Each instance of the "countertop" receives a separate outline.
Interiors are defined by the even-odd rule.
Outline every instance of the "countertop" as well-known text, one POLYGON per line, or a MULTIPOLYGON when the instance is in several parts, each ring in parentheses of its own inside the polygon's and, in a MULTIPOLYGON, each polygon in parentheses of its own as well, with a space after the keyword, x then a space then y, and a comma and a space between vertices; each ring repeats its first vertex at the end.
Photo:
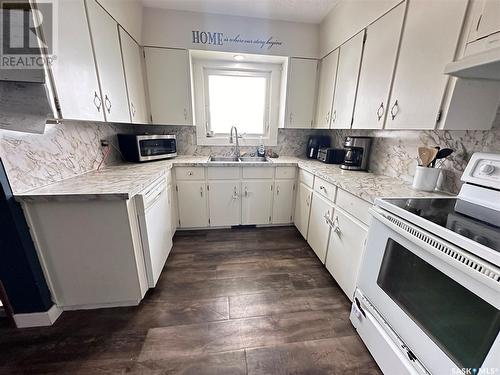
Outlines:
POLYGON ((446 196, 447 194, 439 192, 428 193, 413 190, 409 184, 396 178, 366 172, 346 171, 340 169, 338 165, 328 165, 315 160, 311 160, 294 157, 282 157, 271 159, 266 163, 244 162, 208 162, 208 156, 180 156, 172 159, 143 163, 126 163, 108 166, 102 170, 90 172, 49 185, 16 195, 16 199, 22 201, 108 199, 130 199, 155 181, 163 176, 174 166, 232 166, 236 165, 249 166, 297 166, 371 203, 378 197, 433 197, 446 196))

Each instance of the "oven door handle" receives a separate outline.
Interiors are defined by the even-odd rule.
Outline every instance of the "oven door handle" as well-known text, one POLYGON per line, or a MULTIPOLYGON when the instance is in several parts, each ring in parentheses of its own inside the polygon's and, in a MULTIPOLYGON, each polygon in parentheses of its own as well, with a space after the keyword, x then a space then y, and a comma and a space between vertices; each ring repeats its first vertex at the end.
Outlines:
POLYGON ((370 210, 371 215, 377 220, 412 243, 451 266, 457 269, 492 289, 496 293, 498 293, 498 280, 500 280, 500 269, 474 255, 469 253, 446 241, 400 218, 377 207, 372 207, 370 210))

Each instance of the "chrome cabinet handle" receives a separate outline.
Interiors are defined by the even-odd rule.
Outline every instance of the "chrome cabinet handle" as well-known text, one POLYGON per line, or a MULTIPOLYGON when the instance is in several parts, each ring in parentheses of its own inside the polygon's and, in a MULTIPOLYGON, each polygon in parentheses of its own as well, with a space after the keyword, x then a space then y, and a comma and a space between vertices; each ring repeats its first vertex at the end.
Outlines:
POLYGON ((246 186, 244 192, 245 197, 248 197, 248 189, 246 186))
POLYGON ((133 103, 134 102, 129 103, 131 104, 132 113, 132 117, 135 117, 136 111, 135 107, 133 103))
POLYGON ((337 113, 336 109, 335 109, 332 116, 332 122, 335 123, 336 119, 337 113))
POLYGON ((319 189, 325 191, 323 192, 327 193, 326 188, 324 186, 320 186, 319 189))
POLYGON ((324 218, 326 222, 326 224, 331 226, 330 211, 328 211, 324 214, 324 218))
POLYGON ((104 103, 106 109, 107 109, 109 115, 112 106, 111 103, 110 99, 108 97, 106 93, 104 103))
POLYGON ((99 113, 102 105, 102 103, 101 99, 98 95, 96 91, 94 91, 94 95, 93 102, 98 111, 99 113))
POLYGON ((396 100, 394 104, 391 108, 391 113, 392 119, 393 121, 399 112, 399 107, 398 100, 396 100))
POLYGON ((192 171, 188 171, 187 174, 188 176, 192 176, 193 174, 193 172, 192 171))
POLYGON ((280 191, 279 186, 278 184, 276 187, 276 195, 279 195, 280 191))
POLYGON ((330 109, 327 113, 326 118, 326 122, 329 123, 330 119, 330 109))
POLYGON ((184 108, 184 119, 187 120, 187 110, 188 109, 184 108))
POLYGON ((377 111, 378 122, 379 121, 380 121, 385 111, 384 107, 384 103, 382 101, 377 111))
POLYGON ((200 188, 200 196, 203 197, 203 190, 204 190, 202 185, 200 188))
POLYGON ((289 124, 292 124, 293 116, 292 112, 290 112, 289 117, 289 124))
POLYGON ((233 194, 232 199, 235 200, 239 198, 237 191, 237 187, 235 185, 233 192, 233 194))

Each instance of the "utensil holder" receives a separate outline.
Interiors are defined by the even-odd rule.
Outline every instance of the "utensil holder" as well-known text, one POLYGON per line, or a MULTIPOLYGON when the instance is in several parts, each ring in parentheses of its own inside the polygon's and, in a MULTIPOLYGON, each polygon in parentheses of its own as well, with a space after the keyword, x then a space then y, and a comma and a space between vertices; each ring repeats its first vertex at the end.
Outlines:
POLYGON ((442 169, 438 168, 432 168, 420 166, 417 166, 413 181, 412 187, 416 190, 427 191, 434 191, 440 174, 442 169))

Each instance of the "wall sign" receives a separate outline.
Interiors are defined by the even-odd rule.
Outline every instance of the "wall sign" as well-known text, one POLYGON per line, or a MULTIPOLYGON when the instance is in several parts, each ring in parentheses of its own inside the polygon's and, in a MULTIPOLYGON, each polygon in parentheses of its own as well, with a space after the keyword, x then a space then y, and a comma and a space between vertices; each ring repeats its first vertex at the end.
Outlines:
POLYGON ((227 45, 257 45, 261 49, 271 49, 277 46, 282 46, 283 42, 277 40, 272 36, 261 38, 255 38, 257 39, 243 37, 239 34, 232 36, 228 36, 221 32, 211 32, 196 30, 192 30, 192 44, 199 44, 220 46, 227 45))

